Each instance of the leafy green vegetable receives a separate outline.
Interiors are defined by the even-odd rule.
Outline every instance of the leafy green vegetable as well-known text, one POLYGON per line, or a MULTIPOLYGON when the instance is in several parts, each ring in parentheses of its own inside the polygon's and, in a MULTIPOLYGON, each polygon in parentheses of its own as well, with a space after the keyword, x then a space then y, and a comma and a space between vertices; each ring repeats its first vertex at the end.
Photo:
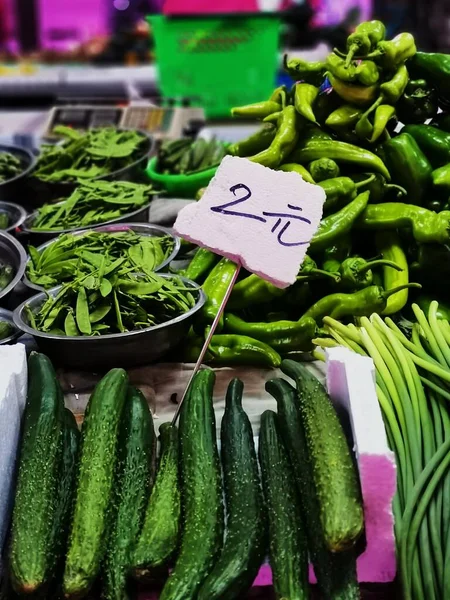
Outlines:
POLYGON ((214 166, 218 166, 226 153, 226 149, 223 143, 214 139, 207 142, 204 139, 200 138, 194 141, 187 139, 170 140, 162 143, 159 149, 158 154, 157 166, 158 172, 165 174, 190 174, 203 171, 214 166))
POLYGON ((4 290, 7 287, 14 277, 14 272, 15 274, 14 268, 10 265, 0 263, 0 291, 4 290))
MULTIPOLYGON (((24 169, 23 165, 18 157, 8 152, 2 151, 0 154, 0 183, 4 182, 13 178, 19 175, 24 169)), ((6 227, 0 227, 2 230, 6 227)))
POLYGON ((14 330, 15 329, 13 325, 7 321, 1 320, 0 321, 0 340, 2 340, 8 337, 13 334, 14 330))
POLYGON ((33 176, 43 181, 56 183, 81 181, 107 175, 117 170, 124 168, 139 159, 148 150, 148 139, 138 131, 128 130, 119 131, 112 127, 103 128, 80 132, 64 126, 54 127, 54 133, 63 137, 63 142, 57 145, 43 145, 36 169, 33 176))
POLYGON ((155 273, 149 274, 123 273, 119 276, 120 264, 106 277, 101 275, 100 267, 87 276, 79 276, 73 281, 64 285, 55 297, 49 296, 37 313, 33 314, 30 308, 26 309, 30 326, 39 331, 70 336, 90 336, 132 331, 167 322, 187 312, 195 305, 194 290, 185 286, 179 277, 164 278, 155 273))
POLYGON ((78 186, 68 198, 56 204, 45 204, 39 209, 31 227, 32 230, 49 230, 54 231, 79 228, 110 221, 146 205, 150 200, 151 195, 157 193, 150 185, 138 184, 121 181, 86 181, 78 186))
MULTIPOLYGON (((27 263, 26 274, 30 282, 48 289, 71 280, 81 275, 88 275, 100 267, 104 276, 117 269, 118 276, 134 271, 150 274, 171 254, 175 245, 172 236, 153 237, 140 234, 131 230, 115 232, 98 232, 94 230, 81 235, 65 234, 56 239, 40 253, 31 245, 28 249, 31 260, 27 263)), ((109 283, 104 283, 103 290, 107 289, 109 283)))

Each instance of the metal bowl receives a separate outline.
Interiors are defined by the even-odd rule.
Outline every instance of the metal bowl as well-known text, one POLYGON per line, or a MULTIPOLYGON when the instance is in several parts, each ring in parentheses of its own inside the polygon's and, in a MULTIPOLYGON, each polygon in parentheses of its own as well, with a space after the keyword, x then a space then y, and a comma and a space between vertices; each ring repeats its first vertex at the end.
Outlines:
MULTIPOLYGON (((40 349, 44 353, 54 362, 64 366, 91 370, 99 368, 128 367, 151 363, 159 359, 179 344, 190 328, 194 316, 202 307, 206 298, 202 289, 194 282, 181 276, 182 281, 199 294, 195 306, 186 313, 172 320, 162 324, 131 332, 88 337, 80 336, 75 337, 61 336, 36 331, 29 324, 25 308, 29 307, 34 314, 38 311, 47 298, 47 294, 55 296, 62 286, 55 287, 47 293, 39 293, 21 304, 13 313, 14 324, 22 331, 32 335, 40 349)), ((169 278, 174 276, 161 273, 161 277, 169 278)))
POLYGON ((6 321, 12 325, 13 325, 14 329, 13 333, 9 336, 0 340, 0 345, 5 345, 10 344, 16 341, 19 337, 23 335, 23 332, 14 325, 13 316, 11 311, 1 308, 0 309, 0 321, 6 321))
MULTIPOLYGON (((24 233, 34 245, 41 244, 46 241, 51 240, 62 234, 71 233, 87 230, 86 226, 69 229, 59 230, 33 230, 32 227, 33 222, 39 211, 35 211, 26 218, 22 224, 21 229, 24 233)), ((103 223, 99 223, 90 227, 89 229, 97 229, 106 225, 117 223, 148 223, 150 204, 152 200, 151 198, 146 205, 130 213, 125 214, 117 218, 103 223)))
MULTIPOLYGON (((78 231, 72 233, 76 236, 81 236, 93 230, 104 233, 115 233, 130 230, 145 236, 156 237, 167 235, 171 236, 174 242, 174 248, 172 252, 154 271, 161 271, 173 260, 178 253, 180 248, 180 238, 176 236, 168 229, 162 226, 142 223, 127 223, 125 224, 101 226, 92 229, 90 228, 78 231)), ((27 278, 26 269, 23 278, 23 282, 27 287, 41 292, 46 291, 44 287, 33 283, 27 278)), ((40 253, 45 249, 56 241, 57 238, 46 242, 36 249, 40 253)), ((28 256, 27 266, 31 259, 28 256)))
POLYGON ((0 201, 0 214, 6 213, 9 219, 9 224, 6 229, 0 231, 12 232, 24 222, 27 216, 27 212, 23 207, 19 205, 14 203, 4 202, 0 201))
POLYGON ((36 158, 32 152, 24 148, 11 145, 0 144, 0 152, 7 152, 19 158, 23 167, 22 172, 10 179, 0 183, 0 200, 6 202, 13 201, 26 196, 27 182, 28 177, 34 168, 36 163, 36 158))
MULTIPOLYGON (((135 161, 127 166, 107 174, 92 178, 88 181, 102 180, 109 181, 116 180, 138 182, 149 182, 145 172, 146 165, 153 149, 154 139, 148 132, 140 129, 130 128, 117 128, 117 131, 134 130, 139 132, 145 139, 145 144, 143 144, 142 153, 135 161)), ((29 198, 29 202, 32 207, 40 206, 46 203, 54 202, 60 198, 69 196, 78 184, 75 182, 52 182, 42 181, 32 175, 28 180, 28 186, 31 193, 29 198)), ((60 139, 56 143, 61 143, 60 139)))
POLYGON ((25 271, 27 256, 25 251, 21 244, 10 234, 2 231, 0 231, 0 263, 5 263, 11 265, 15 270, 15 275, 11 282, 2 290, 0 292, 0 299, 5 299, 13 290, 23 277, 25 271))

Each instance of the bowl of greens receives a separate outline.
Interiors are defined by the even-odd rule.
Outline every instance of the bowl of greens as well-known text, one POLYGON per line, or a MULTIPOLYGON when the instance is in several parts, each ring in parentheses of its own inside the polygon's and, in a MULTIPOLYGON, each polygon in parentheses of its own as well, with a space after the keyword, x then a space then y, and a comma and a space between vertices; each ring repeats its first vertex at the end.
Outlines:
POLYGON ((14 343, 23 333, 14 325, 12 313, 11 311, 1 308, 0 309, 0 345, 5 345, 14 343))
POLYGON ((176 346, 187 334, 195 315, 205 303, 205 294, 197 284, 186 278, 169 274, 119 274, 120 265, 107 274, 100 272, 82 277, 44 293, 37 294, 17 307, 13 315, 14 323, 21 331, 33 335, 41 351, 48 355, 50 359, 62 365, 79 368, 89 368, 128 367, 152 362, 158 360, 176 346))
POLYGON ((180 239, 162 226, 140 223, 123 224, 103 226, 95 229, 64 234, 37 247, 29 246, 29 255, 23 281, 27 287, 41 292, 65 283, 79 275, 92 273, 102 262, 104 255, 105 259, 104 269, 109 270, 116 260, 122 260, 122 269, 146 272, 157 272, 163 270, 176 256, 180 247, 180 239))
POLYGON ((36 159, 30 151, 24 148, 8 145, 0 144, 0 201, 9 202, 26 196, 27 184, 27 178, 33 170, 36 163, 36 159))
POLYGON ((78 185, 66 199, 54 204, 45 204, 27 217, 22 225, 22 229, 30 238, 34 242, 42 242, 65 233, 83 230, 89 227, 124 222, 148 222, 149 206, 153 195, 157 193, 151 185, 121 181, 87 181, 78 185))
POLYGON ((23 223, 27 216, 27 212, 23 207, 17 204, 8 202, 4 202, 0 201, 0 230, 13 233, 17 227, 18 227, 23 223))
POLYGON ((0 231, 0 299, 5 300, 22 278, 25 271, 27 256, 23 247, 13 236, 6 232, 0 231))
POLYGON ((130 129, 118 129, 114 127, 105 127, 82 132, 63 126, 58 126, 52 131, 62 138, 58 143, 43 145, 29 183, 34 192, 31 200, 35 207, 67 196, 80 182, 103 180, 111 181, 116 180, 139 182, 147 181, 145 169, 154 142, 147 132, 130 129))

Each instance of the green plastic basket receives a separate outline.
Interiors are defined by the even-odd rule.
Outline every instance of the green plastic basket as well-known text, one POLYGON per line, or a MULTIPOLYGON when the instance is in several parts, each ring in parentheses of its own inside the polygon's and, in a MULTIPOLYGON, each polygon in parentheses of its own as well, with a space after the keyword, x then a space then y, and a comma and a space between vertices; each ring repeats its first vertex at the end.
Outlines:
POLYGON ((272 16, 192 18, 170 18, 160 15, 148 17, 153 32, 160 89, 164 97, 190 97, 194 103, 203 106, 208 117, 217 117, 229 116, 231 107, 263 100, 272 93, 275 82, 278 63, 278 43, 281 23, 279 18, 272 16))

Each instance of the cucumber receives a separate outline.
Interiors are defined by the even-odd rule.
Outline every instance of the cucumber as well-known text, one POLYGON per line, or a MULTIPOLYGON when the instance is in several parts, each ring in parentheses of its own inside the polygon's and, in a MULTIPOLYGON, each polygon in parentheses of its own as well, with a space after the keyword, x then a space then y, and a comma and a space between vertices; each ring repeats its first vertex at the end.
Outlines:
POLYGON ((179 442, 178 429, 169 423, 163 423, 159 429, 160 437, 160 461, 154 486, 151 493, 145 516, 144 524, 140 534, 134 551, 132 571, 134 577, 139 580, 151 578, 154 574, 167 567, 169 562, 174 555, 178 546, 180 529, 181 506, 179 472, 179 442))
POLYGON ((306 537, 303 524, 299 496, 288 456, 279 432, 277 415, 272 411, 265 411, 261 417, 259 444, 259 457, 265 498, 267 506, 269 525, 269 550, 275 596, 279 599, 300 600, 308 599, 310 595, 308 576, 308 551, 306 537))
POLYGON ((234 600, 249 589, 258 572, 264 556, 266 537, 266 524, 264 516, 264 506, 251 424, 242 406, 243 382, 235 377, 229 384, 226 397, 226 405, 221 427, 221 454, 224 478, 225 498, 227 513, 227 525, 225 543, 221 554, 213 569, 202 586, 197 596, 198 600, 234 600))
POLYGON ((182 488, 183 522, 180 551, 175 566, 166 583, 159 600, 189 600, 195 598, 199 588, 215 563, 222 546, 224 521, 222 480, 216 438, 215 418, 212 398, 215 376, 212 370, 207 369, 197 372, 182 406, 180 420, 180 457, 182 488))
POLYGON ((113 492, 113 501, 112 530, 109 538, 106 556, 104 596, 107 600, 123 600, 129 597, 126 590, 127 577, 131 564, 133 545, 141 530, 155 471, 155 460, 156 440, 152 417, 146 400, 142 392, 130 386, 128 390, 126 402, 121 419, 118 454, 113 492))
POLYGON ((43 354, 31 353, 28 363, 28 391, 20 456, 17 488, 13 514, 10 550, 10 571, 14 589, 20 593, 32 593, 37 591, 48 582, 56 556, 57 549, 53 526, 57 508, 58 474, 62 451, 62 427, 64 403, 62 391, 50 360, 43 354))
POLYGON ((364 521, 359 482, 346 437, 336 412, 324 387, 304 366, 292 360, 284 360, 281 367, 286 374, 296 381, 300 408, 300 414, 306 441, 307 450, 319 503, 321 524, 327 546, 333 552, 339 552, 353 546, 363 531, 364 521))
POLYGON ((266 382, 266 390, 276 399, 280 433, 288 453, 299 493, 308 541, 308 546, 318 584, 324 598, 328 600, 358 600, 360 597, 358 584, 356 578, 356 556, 353 550, 336 554, 329 551, 326 545, 320 519, 320 513, 307 452, 306 442, 300 415, 300 408, 296 390, 287 382, 281 379, 274 379, 266 382))
POLYGON ((66 597, 84 597, 98 575, 105 551, 108 520, 108 507, 110 502, 117 451, 117 441, 119 425, 126 397, 128 380, 126 372, 122 369, 111 369, 96 386, 88 403, 82 428, 81 446, 75 503, 72 522, 69 545, 63 580, 63 587, 66 597))

